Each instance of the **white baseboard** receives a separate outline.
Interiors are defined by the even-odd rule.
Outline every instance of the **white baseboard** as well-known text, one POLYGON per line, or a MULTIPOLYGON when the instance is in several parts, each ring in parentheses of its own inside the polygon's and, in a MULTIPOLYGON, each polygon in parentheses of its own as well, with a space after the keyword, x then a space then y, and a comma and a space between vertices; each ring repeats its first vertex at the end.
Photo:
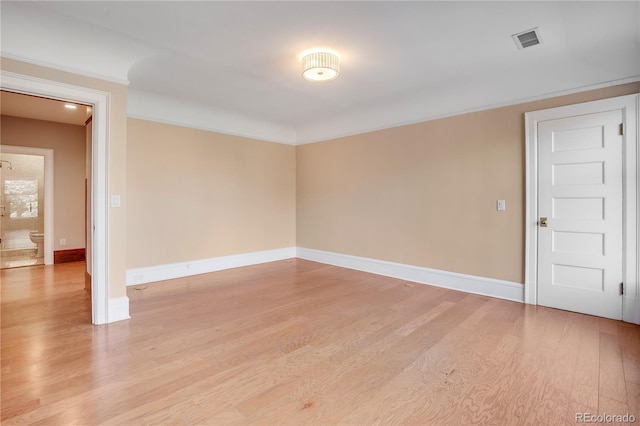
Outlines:
POLYGON ((129 311, 129 298, 125 296, 119 298, 109 299, 108 304, 107 322, 110 323, 118 321, 125 320, 130 318, 129 311))
POLYGON ((640 298, 631 297, 624 295, 623 298, 623 321, 640 325, 640 298))
MULTIPOLYGON (((213 258, 208 259, 132 269, 128 270, 126 275, 127 285, 134 285, 179 278, 223 270, 298 257, 304 259, 420 283, 519 302, 524 302, 524 285, 519 283, 451 272, 367 258, 298 247, 290 247, 279 249, 213 258)), ((122 319, 128 318, 128 298, 126 314, 122 319)))
POLYGON ((524 303, 524 285, 520 283, 457 273, 367 258, 298 247, 296 251, 296 257, 304 259, 337 266, 415 282, 425 284, 513 301, 524 303))
POLYGON ((185 277, 239 267, 287 259, 296 257, 296 247, 285 248, 219 257, 200 260, 169 264, 149 267, 138 268, 127 270, 126 277, 127 285, 135 285, 152 282, 185 277))
MULTIPOLYGON (((149 267, 130 269, 126 275, 127 285, 134 285, 183 277, 292 258, 298 258, 342 267, 424 284, 524 303, 524 284, 515 282, 458 273, 337 253, 299 247, 285 248, 185 262, 149 267)), ((129 318, 129 299, 124 297, 109 300, 109 323, 129 318)), ((624 321, 640 325, 640 299, 632 297, 624 296, 624 321)))

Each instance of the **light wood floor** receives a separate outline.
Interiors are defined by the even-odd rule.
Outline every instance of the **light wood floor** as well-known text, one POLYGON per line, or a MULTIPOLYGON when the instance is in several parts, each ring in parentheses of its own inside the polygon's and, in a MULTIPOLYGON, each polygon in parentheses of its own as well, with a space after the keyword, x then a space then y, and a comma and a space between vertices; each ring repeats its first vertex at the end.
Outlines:
POLYGON ((2 364, 2 424, 84 425, 105 424, 415 424, 573 424, 576 412, 640 415, 640 326, 431 287, 301 260, 289 260, 129 288, 131 320, 103 326, 90 326, 90 302, 84 291, 84 263, 2 270, 2 364))

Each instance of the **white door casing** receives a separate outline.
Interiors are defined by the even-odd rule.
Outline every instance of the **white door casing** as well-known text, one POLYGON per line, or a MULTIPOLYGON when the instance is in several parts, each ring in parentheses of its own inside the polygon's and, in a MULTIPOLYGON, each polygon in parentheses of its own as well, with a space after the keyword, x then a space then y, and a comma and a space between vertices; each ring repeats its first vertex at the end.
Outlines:
POLYGON ((525 114, 526 127, 527 185, 525 268, 525 302, 620 319, 640 324, 640 292, 638 281, 638 203, 639 199, 638 150, 637 122, 638 118, 638 95, 630 95, 621 97, 532 112, 525 114), (548 228, 538 227, 540 216, 547 217, 548 228), (624 281, 625 295, 619 296, 619 285, 624 281), (624 127, 624 135, 618 135, 621 122, 624 127))

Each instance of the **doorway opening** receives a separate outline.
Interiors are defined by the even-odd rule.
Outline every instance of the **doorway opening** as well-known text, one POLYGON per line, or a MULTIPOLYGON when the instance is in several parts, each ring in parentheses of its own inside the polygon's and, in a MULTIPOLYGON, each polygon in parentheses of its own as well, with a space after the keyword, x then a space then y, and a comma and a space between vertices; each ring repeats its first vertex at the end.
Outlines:
POLYGON ((52 185, 53 150, 10 146, 3 145, 0 150, 0 157, 2 161, 0 169, 0 268, 6 268, 50 264, 53 258, 51 243, 53 194, 52 185))
POLYGON ((92 126, 91 187, 91 215, 90 228, 92 232, 91 244, 91 276, 92 324, 109 323, 108 234, 108 154, 108 134, 109 120, 108 115, 110 99, 109 93, 13 73, 1 71, 0 88, 7 91, 78 103, 92 106, 93 112, 92 126))

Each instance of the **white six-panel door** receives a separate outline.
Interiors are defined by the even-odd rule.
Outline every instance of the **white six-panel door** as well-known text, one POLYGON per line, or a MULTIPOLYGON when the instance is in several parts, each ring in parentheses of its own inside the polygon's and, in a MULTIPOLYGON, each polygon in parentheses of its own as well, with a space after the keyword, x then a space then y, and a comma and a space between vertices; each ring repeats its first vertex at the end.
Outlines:
POLYGON ((551 307, 616 319, 622 319, 622 299, 619 286, 623 279, 623 204, 622 191, 623 173, 622 138, 620 131, 623 111, 617 110, 538 122, 538 304, 551 307))

